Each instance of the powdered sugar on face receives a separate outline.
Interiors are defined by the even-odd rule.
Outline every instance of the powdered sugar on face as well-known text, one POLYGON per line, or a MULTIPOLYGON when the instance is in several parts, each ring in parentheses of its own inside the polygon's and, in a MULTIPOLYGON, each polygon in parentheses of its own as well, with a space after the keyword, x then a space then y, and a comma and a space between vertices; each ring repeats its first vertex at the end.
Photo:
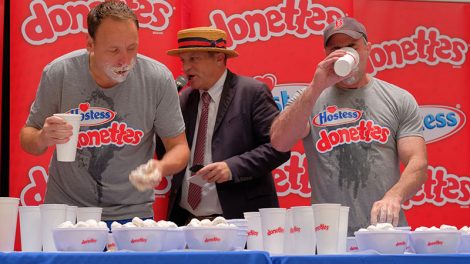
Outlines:
POLYGON ((135 65, 136 59, 134 59, 136 58, 132 59, 130 64, 128 64, 117 67, 110 65, 105 65, 104 70, 107 77, 119 83, 121 83, 125 81, 129 73, 135 65))

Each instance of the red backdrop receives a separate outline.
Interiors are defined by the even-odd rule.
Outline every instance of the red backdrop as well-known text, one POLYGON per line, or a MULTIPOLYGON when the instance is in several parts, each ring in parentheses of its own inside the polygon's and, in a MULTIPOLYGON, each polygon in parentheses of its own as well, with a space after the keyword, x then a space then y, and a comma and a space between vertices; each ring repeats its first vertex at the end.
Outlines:
MULTIPOLYGON (((3 71, 3 46, 4 24, 4 0, 0 0, 0 53, 0 81, 2 81, 0 85, 0 118, 2 115, 2 99, 3 79, 3 75, 2 77, 3 71)), ((0 121, 0 161, 1 159, 3 154, 2 152, 3 150, 1 138, 2 138, 3 129, 1 119, 0 121)), ((7 173, 2 171, 1 173, 0 171, 0 178, 3 177, 8 177, 7 173)))
MULTIPOLYGON (((176 47, 176 31, 182 28, 197 26, 215 26, 226 30, 229 35, 229 46, 240 52, 240 57, 229 60, 229 68, 237 73, 258 78, 270 86, 281 111, 290 96, 311 81, 317 63, 324 57, 321 34, 327 24, 339 16, 352 15, 364 23, 373 46, 369 71, 372 75, 397 85, 411 92, 420 104, 429 158, 429 180, 412 200, 404 205, 411 227, 449 224, 459 226, 470 224, 470 163, 470 132, 466 122, 466 114, 469 110, 470 92, 467 87, 470 80, 468 57, 470 38, 470 4, 403 1, 329 0, 275 0, 243 1, 235 0, 215 1, 201 0, 171 1, 129 0, 130 6, 136 10, 141 24, 140 37, 140 52, 166 64, 177 77, 182 71, 178 60, 165 54, 166 50, 176 47)), ((84 47, 86 27, 83 18, 95 1, 68 1, 35 0, 30 2, 18 1, 11 2, 11 50, 11 64, 10 107, 11 113, 10 136, 10 195, 21 198, 21 203, 30 205, 42 203, 51 151, 40 157, 30 156, 20 149, 18 134, 27 117, 43 67, 57 57, 72 50, 84 47)), ((310 189, 303 150, 300 143, 294 147, 291 159, 273 172, 282 207, 310 204, 310 189)), ((169 182, 165 180, 157 190, 155 209, 157 219, 165 216, 169 182)))

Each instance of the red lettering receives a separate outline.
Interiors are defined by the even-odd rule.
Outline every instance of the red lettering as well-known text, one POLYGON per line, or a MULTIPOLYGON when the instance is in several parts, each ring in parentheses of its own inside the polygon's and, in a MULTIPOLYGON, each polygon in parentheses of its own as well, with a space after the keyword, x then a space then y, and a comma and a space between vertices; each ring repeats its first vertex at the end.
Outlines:
POLYGON ((315 227, 315 229, 316 232, 322 231, 326 231, 329 230, 329 225, 323 224, 321 224, 315 227))
POLYGON ((366 142, 368 143, 372 141, 378 142, 384 144, 388 141, 390 135, 390 131, 388 128, 377 125, 376 126, 372 120, 366 120, 368 121, 361 120, 358 126, 353 126, 345 128, 341 128, 334 130, 328 131, 325 129, 320 130, 319 134, 320 138, 316 143, 316 147, 319 152, 323 153, 327 152, 331 150, 335 147, 344 144, 348 144, 352 142, 366 142))
MULTIPOLYGON (((31 15, 23 21, 22 30, 22 34, 26 41, 33 45, 41 45, 47 43, 52 43, 56 41, 58 37, 70 34, 76 34, 87 31, 86 17, 90 9, 102 2, 97 0, 89 1, 73 1, 65 3, 64 5, 58 4, 48 7, 44 1, 40 0, 33 0, 30 5, 31 15)), ((161 0, 138 0, 126 0, 129 7, 134 10, 140 23, 140 27, 149 29, 155 31, 163 31, 169 26, 169 20, 173 13, 173 8, 167 1, 161 0)))
POLYGON ((422 187, 412 199, 403 204, 403 209, 409 209, 415 205, 421 205, 425 203, 430 203, 436 206, 443 206, 448 203, 454 203, 465 206, 470 205, 470 177, 458 176, 448 173, 444 167, 436 167, 428 166, 428 179, 422 187))
POLYGON ((461 65, 465 62, 465 55, 468 51, 468 47, 463 39, 455 38, 451 38, 440 33, 438 29, 432 27, 426 28, 422 26, 418 26, 415 31, 414 35, 397 40, 385 41, 379 44, 373 44, 369 59, 372 66, 372 74, 385 69, 402 68, 408 64, 414 64, 421 62, 431 65, 435 65, 439 63, 448 63, 456 66, 461 65))
POLYGON ((206 243, 217 242, 223 241, 218 237, 213 237, 211 238, 207 238, 203 241, 206 243))
POLYGON ((113 121, 110 126, 105 128, 92 130, 82 131, 79 134, 78 144, 78 148, 91 147, 98 147, 111 144, 118 146, 129 145, 138 145, 141 141, 144 134, 142 130, 136 130, 132 128, 128 128, 126 123, 120 123, 113 121))
POLYGON ((220 10, 215 10, 208 15, 214 27, 226 30, 228 37, 227 44, 229 48, 235 48, 236 45, 260 40, 265 41, 273 37, 280 37, 289 34, 302 38, 306 38, 310 35, 321 35, 328 22, 345 15, 341 10, 335 7, 326 7, 319 4, 313 4, 311 0, 285 0, 277 6, 271 6, 263 10, 252 10, 246 11, 241 14, 234 14, 230 16, 226 16, 224 12, 220 10))
POLYGON ((97 242, 97 240, 93 238, 90 238, 92 239, 82 240, 81 244, 83 245, 86 244, 92 244, 97 242))

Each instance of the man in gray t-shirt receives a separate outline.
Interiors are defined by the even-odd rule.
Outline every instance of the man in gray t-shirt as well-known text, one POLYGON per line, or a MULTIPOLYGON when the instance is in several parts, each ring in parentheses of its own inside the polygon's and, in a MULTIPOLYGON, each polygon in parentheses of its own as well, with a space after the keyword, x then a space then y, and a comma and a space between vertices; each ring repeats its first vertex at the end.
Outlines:
MULTIPOLYGON (((55 152, 50 164, 45 203, 60 203, 85 207, 95 206, 103 208, 102 219, 107 220, 122 220, 134 217, 148 218, 153 216, 152 203, 154 199, 154 193, 152 189, 140 192, 129 182, 129 176, 132 170, 150 160, 150 167, 161 175, 170 175, 179 171, 186 166, 189 155, 189 151, 184 133, 185 129, 173 76, 164 65, 152 59, 137 54, 138 42, 138 22, 134 13, 121 1, 111 1, 100 4, 90 11, 88 18, 88 31, 87 50, 78 50, 58 58, 45 67, 37 93, 25 126, 21 132, 21 143, 26 152, 37 155, 44 153, 48 148, 57 144, 67 142, 72 133, 71 126, 66 124, 64 120, 53 116, 54 113, 74 113, 82 116, 77 148, 77 154, 74 162, 58 162, 55 152), (160 136, 167 150, 167 155, 161 160, 152 160, 155 146, 155 133, 160 136)), ((158 184, 160 178, 152 183, 158 184)))
POLYGON ((418 106, 412 95, 398 87, 367 75, 366 70, 371 43, 367 41, 366 29, 355 18, 341 18, 327 26, 324 32, 324 43, 327 57, 318 64, 314 77, 310 85, 293 97, 288 106, 274 122, 271 131, 271 142, 276 149, 283 151, 291 148, 296 141, 302 138, 308 163, 313 203, 338 203, 350 207, 349 222, 349 235, 363 227, 380 222, 388 222, 394 225, 408 225, 401 209, 401 204, 415 194, 427 178, 427 161, 425 144, 422 134, 422 122, 418 110, 418 106), (346 54, 344 47, 354 48, 358 55, 359 63, 350 73, 342 78, 334 72, 334 63, 346 54), (400 176, 400 161, 405 167, 400 176))

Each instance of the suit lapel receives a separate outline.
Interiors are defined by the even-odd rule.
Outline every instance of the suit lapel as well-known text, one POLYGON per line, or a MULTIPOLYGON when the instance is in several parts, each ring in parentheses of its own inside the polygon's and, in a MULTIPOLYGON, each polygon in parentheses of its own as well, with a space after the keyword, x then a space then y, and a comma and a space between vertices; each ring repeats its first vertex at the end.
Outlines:
POLYGON ((220 126, 225 115, 234 96, 235 92, 235 88, 232 82, 235 77, 235 75, 228 70, 227 71, 227 76, 224 85, 219 104, 218 110, 214 127, 214 136, 220 126))

